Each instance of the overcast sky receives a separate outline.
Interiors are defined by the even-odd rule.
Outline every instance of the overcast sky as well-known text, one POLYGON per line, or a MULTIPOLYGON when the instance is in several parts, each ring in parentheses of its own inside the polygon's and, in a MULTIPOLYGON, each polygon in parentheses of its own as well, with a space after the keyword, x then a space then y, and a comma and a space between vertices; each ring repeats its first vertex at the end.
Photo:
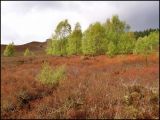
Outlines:
POLYGON ((33 41, 40 41, 42 42, 49 38, 54 31, 57 24, 62 20, 67 19, 71 25, 73 29, 76 22, 80 22, 82 29, 82 31, 86 30, 89 25, 90 24, 98 21, 102 23, 106 21, 107 18, 111 18, 111 16, 117 14, 121 20, 125 21, 131 26, 131 30, 143 30, 149 28, 159 28, 159 1, 112 1, 114 2, 108 1, 52 1, 1 1, 1 44, 7 44, 13 42, 18 45, 27 43, 33 41))

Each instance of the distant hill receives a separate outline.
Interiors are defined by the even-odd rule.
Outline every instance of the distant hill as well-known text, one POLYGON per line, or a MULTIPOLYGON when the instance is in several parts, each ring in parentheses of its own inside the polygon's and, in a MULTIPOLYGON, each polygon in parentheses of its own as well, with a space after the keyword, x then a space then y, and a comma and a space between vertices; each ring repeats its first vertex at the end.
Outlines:
MULTIPOLYGON (((43 52, 46 47, 47 43, 48 42, 38 42, 35 41, 21 45, 15 45, 15 48, 16 52, 25 52, 23 51, 27 48, 32 51, 35 52, 43 52)), ((6 46, 7 45, 2 44, 1 45, 1 53, 2 55, 4 50, 6 46)))

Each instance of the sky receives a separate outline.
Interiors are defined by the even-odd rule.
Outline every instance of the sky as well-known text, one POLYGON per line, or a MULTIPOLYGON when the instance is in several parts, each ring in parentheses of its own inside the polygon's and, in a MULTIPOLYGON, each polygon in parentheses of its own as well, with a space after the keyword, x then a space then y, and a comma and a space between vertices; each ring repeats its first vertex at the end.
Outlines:
POLYGON ((104 23, 107 19, 112 17, 114 15, 119 15, 120 20, 124 21, 131 26, 131 31, 138 31, 143 30, 149 28, 159 28, 159 1, 1 1, 1 44, 8 44, 12 42, 17 45, 28 43, 32 41, 36 41, 43 42, 47 39, 51 37, 58 23, 63 20, 67 18, 72 27, 72 31, 77 21, 81 24, 82 31, 85 31, 91 23, 98 22, 104 23))

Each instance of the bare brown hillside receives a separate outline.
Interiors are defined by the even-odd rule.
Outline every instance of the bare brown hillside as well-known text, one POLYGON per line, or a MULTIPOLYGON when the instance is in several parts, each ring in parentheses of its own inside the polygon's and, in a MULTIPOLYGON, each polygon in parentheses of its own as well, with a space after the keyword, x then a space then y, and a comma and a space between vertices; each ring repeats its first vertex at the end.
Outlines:
MULTIPOLYGON (((45 47, 46 49, 47 42, 38 42, 34 41, 23 45, 15 45, 15 49, 18 54, 19 52, 21 56, 21 52, 22 54, 24 50, 25 51, 26 47, 27 48, 32 51, 38 53, 44 53, 45 47)), ((4 50, 6 46, 7 45, 3 45, 2 43, 1 48, 1 53, 2 55, 4 50)))

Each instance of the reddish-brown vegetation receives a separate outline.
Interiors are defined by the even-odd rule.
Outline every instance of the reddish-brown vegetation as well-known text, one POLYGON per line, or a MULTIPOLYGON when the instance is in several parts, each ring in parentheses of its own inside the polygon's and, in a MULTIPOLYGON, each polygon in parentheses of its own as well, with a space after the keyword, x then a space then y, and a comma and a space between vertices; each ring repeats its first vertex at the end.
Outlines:
POLYGON ((86 59, 80 56, 62 57, 47 56, 43 55, 44 56, 20 57, 1 57, 1 114, 2 118, 49 118, 121 118, 146 118, 151 119, 159 117, 159 57, 155 55, 149 55, 149 64, 147 67, 145 63, 145 59, 141 56, 133 55, 120 55, 113 58, 108 58, 107 56, 103 55, 95 57, 89 57, 86 59), (64 81, 63 79, 58 86, 51 87, 43 84, 36 80, 36 75, 40 72, 41 66, 44 61, 47 61, 53 69, 54 68, 60 65, 65 64, 67 68, 67 77, 64 81))

